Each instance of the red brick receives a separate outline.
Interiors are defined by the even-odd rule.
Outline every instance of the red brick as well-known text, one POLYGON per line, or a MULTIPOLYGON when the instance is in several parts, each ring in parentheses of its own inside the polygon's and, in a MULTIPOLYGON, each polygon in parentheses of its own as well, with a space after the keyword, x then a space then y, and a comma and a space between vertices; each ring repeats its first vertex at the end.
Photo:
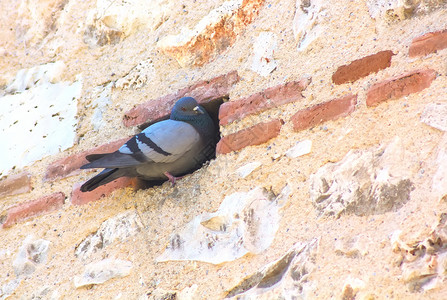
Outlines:
POLYGON ((62 207, 65 201, 65 196, 63 192, 59 192, 50 195, 16 205, 7 209, 6 213, 6 217, 3 223, 3 228, 9 227, 21 221, 46 213, 53 211, 62 207))
POLYGON ((64 158, 56 161, 50 164, 47 168, 44 180, 53 180, 67 177, 75 175, 81 172, 80 167, 88 162, 85 158, 88 154, 108 153, 113 152, 119 149, 130 137, 122 139, 99 146, 92 149, 81 152, 64 158))
POLYGON ((297 101, 303 99, 302 91, 307 87, 310 82, 310 79, 302 79, 304 80, 290 82, 272 87, 243 99, 235 101, 227 102, 221 105, 219 111, 219 116, 220 124, 224 125, 243 118, 249 115, 254 114, 288 103, 297 101))
POLYGON ((375 73, 390 66, 391 64, 391 59, 394 54, 391 50, 385 50, 372 55, 367 56, 357 60, 352 61, 350 64, 341 66, 339 67, 332 77, 333 82, 338 85, 343 84, 347 82, 353 82, 359 79, 367 76, 372 73, 375 73))
POLYGON ((86 204, 93 201, 96 201, 104 197, 110 195, 114 191, 121 188, 125 188, 130 187, 134 189, 138 189, 141 185, 140 186, 140 181, 136 178, 121 177, 111 182, 101 186, 90 192, 84 192, 80 191, 80 188, 83 183, 78 183, 74 185, 71 195, 71 203, 74 205, 81 205, 86 204))
POLYGON ((229 135, 223 137, 218 143, 216 149, 216 154, 225 154, 242 149, 248 146, 254 145, 258 145, 264 143, 273 138, 279 135, 281 128, 283 124, 283 121, 279 119, 274 120, 269 122, 263 123, 258 124, 229 135))
POLYGON ((437 52, 439 50, 447 48, 447 30, 442 30, 444 31, 433 32, 423 35, 414 39, 409 49, 409 56, 412 57, 419 56, 423 56, 428 54, 437 52))
POLYGON ((404 74, 400 76, 389 79, 373 85, 367 92, 367 101, 366 99, 367 106, 375 106, 383 101, 397 99, 404 96, 421 91, 430 86, 431 82, 436 78, 436 72, 431 69, 427 69, 423 70, 419 70, 404 74))
POLYGON ((31 181, 31 175, 27 172, 23 172, 15 175, 10 175, 0 181, 0 197, 4 197, 28 192, 32 190, 31 181))
MULTIPOLYGON (((201 66, 213 59, 229 47, 231 47, 242 32, 255 18, 258 14, 265 0, 243 0, 232 12, 225 13, 213 18, 206 26, 199 26, 192 29, 195 34, 186 36, 182 33, 178 36, 173 38, 169 38, 167 42, 163 39, 158 43, 158 47, 166 54, 173 56, 182 67, 194 65, 201 66), (180 41, 173 43, 172 40, 180 41)), ((198 22, 203 24, 204 19, 198 22)))
POLYGON ((293 123, 293 127, 295 131, 303 130, 314 126, 330 120, 334 120, 348 115, 355 110, 355 106, 357 102, 357 95, 350 94, 344 97, 336 99, 323 103, 314 106, 297 112, 296 114, 292 116, 291 120, 293 123))
POLYGON ((231 87, 240 80, 237 71, 233 71, 227 74, 219 76, 209 80, 202 81, 177 91, 176 93, 171 94, 152 100, 148 101, 137 106, 125 113, 123 121, 124 125, 128 127, 154 122, 162 119, 169 115, 173 106, 178 99, 185 96, 190 96, 195 98, 201 104, 210 102, 224 97, 228 97, 229 93, 231 87))

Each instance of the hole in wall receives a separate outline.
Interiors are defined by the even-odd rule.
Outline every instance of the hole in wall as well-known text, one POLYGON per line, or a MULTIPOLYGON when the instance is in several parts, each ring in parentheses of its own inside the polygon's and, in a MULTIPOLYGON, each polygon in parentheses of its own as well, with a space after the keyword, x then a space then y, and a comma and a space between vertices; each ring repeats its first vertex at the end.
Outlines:
POLYGON ((224 103, 224 100, 228 100, 228 97, 221 97, 223 98, 218 98, 203 104, 201 104, 209 114, 213 120, 216 129, 216 144, 220 139, 219 120, 218 116, 219 114, 219 110, 220 106, 224 103))

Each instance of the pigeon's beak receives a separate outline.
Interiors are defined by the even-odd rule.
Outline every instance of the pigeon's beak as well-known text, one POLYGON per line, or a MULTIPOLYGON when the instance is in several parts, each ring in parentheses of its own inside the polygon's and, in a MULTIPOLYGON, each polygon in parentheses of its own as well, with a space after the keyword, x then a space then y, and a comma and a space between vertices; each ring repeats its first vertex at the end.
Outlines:
POLYGON ((199 106, 197 106, 192 109, 198 114, 203 114, 205 113, 204 109, 199 106))

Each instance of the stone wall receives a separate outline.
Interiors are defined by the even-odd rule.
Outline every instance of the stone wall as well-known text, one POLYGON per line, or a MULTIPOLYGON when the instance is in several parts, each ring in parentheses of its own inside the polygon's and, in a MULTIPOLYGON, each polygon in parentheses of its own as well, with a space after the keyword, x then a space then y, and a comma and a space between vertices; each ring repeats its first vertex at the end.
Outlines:
POLYGON ((26 1, 1 2, 0 47, 0 130, 1 142, 0 181, 0 299, 219 299, 227 297, 242 299, 302 298, 317 299, 442 299, 446 297, 445 276, 447 269, 447 94, 447 4, 443 1, 320 1, 278 1, 250 0, 182 1, 151 0, 113 1, 26 1), (221 137, 216 150, 216 158, 172 186, 169 182, 145 189, 139 180, 124 177, 85 194, 78 189, 95 171, 79 170, 89 154, 115 151, 130 137, 150 124, 166 117, 177 99, 193 95, 219 121, 221 137))

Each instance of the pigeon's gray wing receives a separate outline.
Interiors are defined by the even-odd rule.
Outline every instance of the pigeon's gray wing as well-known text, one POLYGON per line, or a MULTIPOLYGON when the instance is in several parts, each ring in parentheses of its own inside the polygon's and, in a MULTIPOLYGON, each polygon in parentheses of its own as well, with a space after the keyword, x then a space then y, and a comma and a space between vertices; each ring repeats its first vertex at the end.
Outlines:
POLYGON ((140 133, 133 137, 123 145, 120 149, 113 153, 108 154, 81 167, 82 169, 93 168, 122 168, 135 167, 145 163, 153 162, 154 163, 170 163, 176 161, 195 146, 201 139, 200 135, 194 127, 186 122, 171 120, 166 120, 153 124, 140 133))

